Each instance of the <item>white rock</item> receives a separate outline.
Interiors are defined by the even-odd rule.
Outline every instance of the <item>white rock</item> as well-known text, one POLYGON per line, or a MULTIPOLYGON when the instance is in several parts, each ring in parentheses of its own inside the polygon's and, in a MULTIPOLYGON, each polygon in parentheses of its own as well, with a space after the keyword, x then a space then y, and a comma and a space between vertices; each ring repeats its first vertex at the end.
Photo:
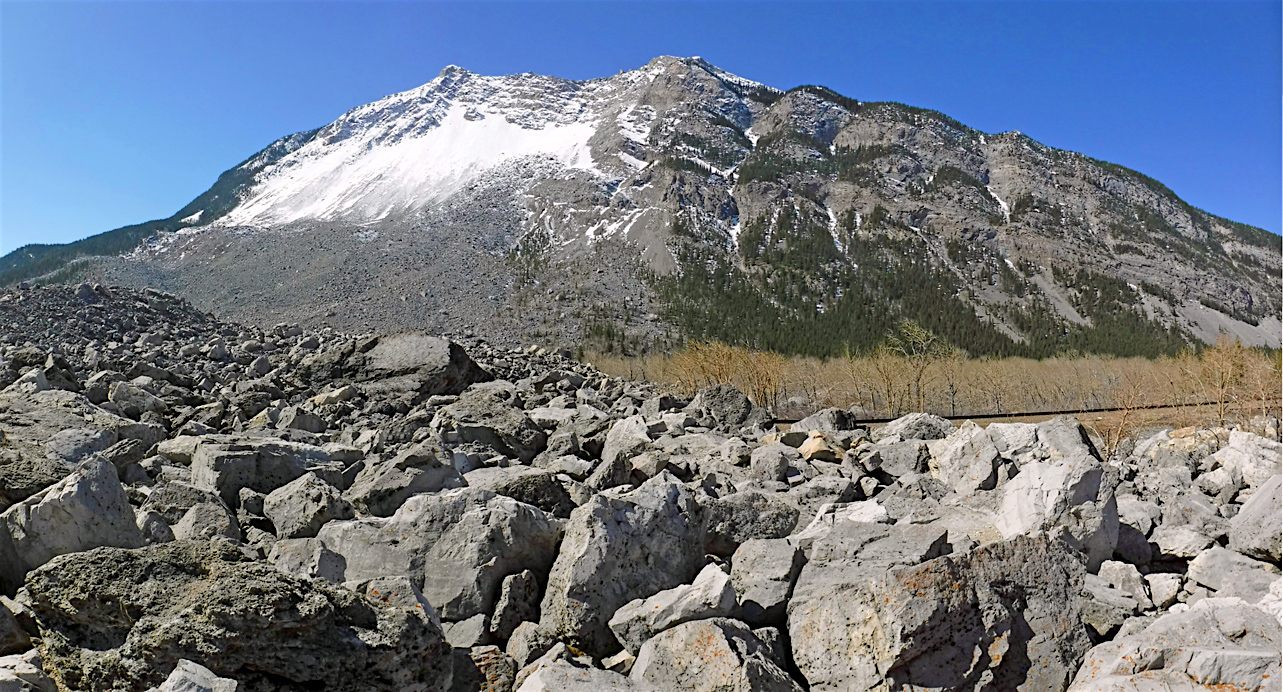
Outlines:
POLYGON ((1256 488, 1263 485, 1273 476, 1279 474, 1283 463, 1283 446, 1278 442, 1247 432, 1235 430, 1230 433, 1228 444, 1203 462, 1205 466, 1218 465, 1238 474, 1249 487, 1256 488))
POLYGON ((1141 632, 1100 644, 1087 654, 1069 692, 1148 692, 1154 690, 1200 690, 1223 689, 1245 690, 1278 689, 1280 634, 1279 624, 1274 618, 1236 598, 1206 598, 1186 609, 1174 608, 1141 632))
POLYGON ((205 667, 185 659, 180 661, 168 678, 157 690, 157 692, 236 692, 238 684, 235 680, 219 677, 205 667))
POLYGON ((51 387, 43 371, 39 368, 33 368, 25 373, 3 390, 6 393, 15 393, 32 394, 49 390, 51 387))
POLYGON ((1000 459, 999 451, 983 429, 971 421, 966 421, 961 427, 939 443, 931 446, 932 454, 929 465, 932 476, 943 482, 959 494, 964 496, 973 494, 976 490, 989 490, 995 488, 997 481, 997 470, 1000 459))
POLYGON ((607 434, 601 456, 604 463, 612 463, 618 459, 627 459, 649 447, 651 439, 647 425, 642 416, 636 415, 616 422, 607 434))
POLYGON ((1151 542, 1158 545, 1163 554, 1177 557, 1190 558, 1195 557, 1213 543, 1213 539, 1187 525, 1173 527, 1161 526, 1155 529, 1150 537, 1151 542))
POLYGON ((1135 566, 1122 562, 1107 560, 1102 563, 1098 575, 1113 587, 1125 593, 1137 602, 1143 611, 1150 609, 1153 605, 1146 589, 1145 581, 1135 566))
POLYGON ((1229 545, 1233 550, 1255 558, 1279 563, 1281 556, 1281 538, 1283 531, 1280 518, 1283 511, 1283 476, 1275 475, 1265 482, 1242 507, 1230 522, 1229 545))
POLYGON ((566 534, 550 574, 541 609, 540 627, 576 643, 579 648, 595 656, 612 652, 615 640, 606 622, 625 603, 690 582, 704 565, 704 512, 689 490, 673 476, 664 472, 630 492, 604 491, 574 510, 566 526, 566 534))
POLYGON ((725 690, 763 692, 801 692, 801 688, 774 660, 770 648, 760 641, 745 624, 734 620, 717 618, 684 623, 657 635, 642 646, 630 674, 630 679, 636 682, 648 682, 661 689, 688 692, 721 692, 725 690))
POLYGON ((1272 583, 1280 579, 1279 569, 1268 563, 1258 561, 1218 546, 1214 546, 1200 554, 1188 564, 1187 578, 1217 592, 1219 596, 1238 596, 1250 603, 1256 603, 1268 594, 1272 583))
POLYGON ((269 493, 263 501, 264 515, 272 520, 280 539, 313 537, 328 521, 350 519, 354 516, 353 508, 341 495, 339 490, 312 473, 308 473, 269 493))
POLYGON ((1176 602, 1183 584, 1182 575, 1170 573, 1152 573, 1144 576, 1148 585, 1152 603, 1161 609, 1166 608, 1176 602))
POLYGON ((310 398, 309 401, 313 404, 319 406, 336 404, 354 398, 358 393, 357 387, 351 385, 347 385, 342 387, 319 394, 310 398))
POLYGON ((609 620, 608 625, 619 641, 630 652, 636 654, 647 640, 659 633, 683 622, 713 617, 729 617, 734 615, 737 599, 730 577, 717 566, 710 563, 700 572, 692 583, 663 591, 644 599, 636 599, 619 608, 609 620))

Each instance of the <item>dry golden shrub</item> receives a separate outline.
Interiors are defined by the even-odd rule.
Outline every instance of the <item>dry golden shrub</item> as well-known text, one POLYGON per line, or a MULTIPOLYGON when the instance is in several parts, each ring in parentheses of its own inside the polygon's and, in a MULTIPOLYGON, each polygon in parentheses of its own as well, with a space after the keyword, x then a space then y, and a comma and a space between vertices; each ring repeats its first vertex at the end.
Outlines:
POLYGON ((1279 354, 1246 348, 1224 339, 1216 346, 1170 358, 1151 359, 1098 356, 1048 358, 1040 361, 1019 358, 969 359, 955 353, 944 353, 926 365, 886 348, 868 356, 830 359, 792 358, 710 342, 695 343, 673 354, 634 358, 599 356, 589 359, 600 369, 614 375, 656 382, 672 391, 689 395, 704 386, 727 383, 737 386, 756 403, 780 410, 792 397, 806 401, 805 408, 858 407, 865 417, 896 417, 917 408, 950 417, 1053 411, 1087 412, 1096 409, 1120 409, 1120 414, 1101 419, 1110 430, 1097 430, 1103 440, 1121 441, 1138 426, 1161 422, 1174 425, 1245 420, 1257 415, 1280 416, 1281 363, 1279 354), (1154 406, 1177 407, 1154 413, 1146 410, 1154 406))

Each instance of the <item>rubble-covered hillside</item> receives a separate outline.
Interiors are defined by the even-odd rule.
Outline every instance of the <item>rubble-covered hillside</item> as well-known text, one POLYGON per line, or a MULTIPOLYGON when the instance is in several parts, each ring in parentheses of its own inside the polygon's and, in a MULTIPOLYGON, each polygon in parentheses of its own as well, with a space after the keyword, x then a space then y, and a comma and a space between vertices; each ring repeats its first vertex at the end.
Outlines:
POLYGON ((287 325, 264 329, 222 323, 168 294, 87 285, 11 291, 0 296, 0 596, 0 690, 388 690, 654 691, 843 690, 1280 690, 1280 448, 1275 421, 1263 437, 1241 428, 1165 430, 1137 443, 1125 457, 1104 460, 1076 420, 979 426, 917 413, 869 430, 843 409, 825 409, 780 432, 767 413, 730 386, 707 388, 688 400, 640 383, 613 379, 560 355, 410 333, 359 336, 287 325))

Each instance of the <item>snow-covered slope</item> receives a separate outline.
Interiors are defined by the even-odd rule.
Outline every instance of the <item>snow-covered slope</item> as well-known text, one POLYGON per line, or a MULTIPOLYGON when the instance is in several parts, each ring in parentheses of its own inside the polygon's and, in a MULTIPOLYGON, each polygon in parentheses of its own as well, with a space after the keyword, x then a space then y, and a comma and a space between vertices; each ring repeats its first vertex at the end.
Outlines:
POLYGON ((549 165, 549 175, 558 168, 577 169, 604 178, 614 178, 641 165, 640 159, 619 151, 622 140, 644 145, 649 123, 635 108, 645 89, 677 59, 661 58, 640 69, 607 78, 579 82, 528 74, 495 77, 483 76, 452 66, 421 87, 354 109, 323 129, 305 145, 258 173, 237 207, 220 220, 222 225, 275 226, 306 220, 373 221, 392 217, 441 202, 486 172, 499 171, 520 158, 549 165))

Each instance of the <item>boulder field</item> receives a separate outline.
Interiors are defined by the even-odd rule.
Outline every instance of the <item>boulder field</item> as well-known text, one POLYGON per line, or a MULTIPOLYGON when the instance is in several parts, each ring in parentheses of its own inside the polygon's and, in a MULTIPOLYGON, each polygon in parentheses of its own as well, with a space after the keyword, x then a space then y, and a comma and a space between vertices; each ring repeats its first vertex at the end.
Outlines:
POLYGON ((266 329, 223 323, 170 295, 84 285, 14 290, 0 298, 0 690, 171 691, 757 691, 1024 690, 1031 691, 1280 690, 1280 443, 1244 428, 1158 430, 1106 459, 1075 419, 979 426, 916 413, 871 429, 840 408, 820 411, 783 431, 741 392, 724 384, 684 397, 649 384, 615 379, 560 354, 417 334, 353 335, 281 325, 266 329))

